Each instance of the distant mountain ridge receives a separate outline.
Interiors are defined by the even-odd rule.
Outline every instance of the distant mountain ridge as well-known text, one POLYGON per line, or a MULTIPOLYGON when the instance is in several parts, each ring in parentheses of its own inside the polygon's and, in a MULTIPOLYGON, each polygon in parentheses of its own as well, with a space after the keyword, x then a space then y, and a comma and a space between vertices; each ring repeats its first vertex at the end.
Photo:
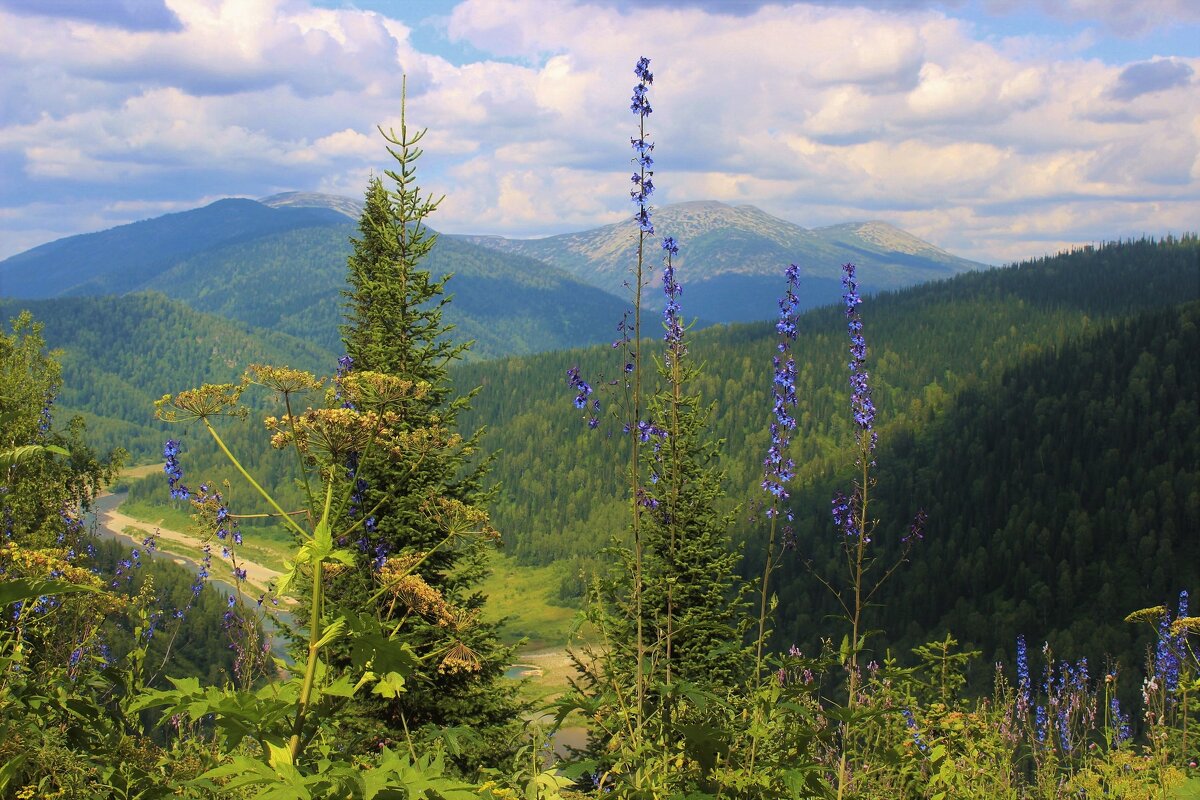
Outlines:
MULTIPOLYGON (((330 351, 341 351, 339 328, 351 237, 357 235, 357 203, 347 198, 309 193, 287 193, 258 200, 226 199, 198 209, 56 241, 0 262, 0 296, 32 299, 118 295, 156 290, 199 311, 298 337, 330 351)), ((517 254, 502 253, 443 236, 421 266, 436 277, 454 274, 446 289, 456 300, 447 306, 445 320, 456 327, 451 334, 457 341, 475 340, 468 358, 490 358, 608 341, 613 322, 625 311, 622 301, 553 267, 517 254)))
POLYGON ((228 198, 197 209, 165 215, 93 233, 77 235, 57 240, 0 261, 0 295, 33 299, 53 297, 122 294, 141 289, 152 278, 179 261, 215 247, 276 232, 344 223, 344 218, 330 209, 313 207, 272 208, 252 200, 228 198))
MULTIPOLYGON (((252 324, 272 326, 336 350, 345 261, 362 203, 348 197, 310 192, 286 192, 256 200, 227 198, 201 208, 55 241, 0 262, 0 295, 33 299, 159 290, 204 311, 217 311, 252 324)), ((785 266, 793 262, 802 267, 801 308, 813 308, 839 299, 839 269, 847 261, 858 264, 861 287, 867 292, 905 287, 985 267, 954 255, 879 220, 808 230, 750 206, 699 200, 655 209, 656 243, 646 257, 644 302, 652 308, 662 305, 656 281, 662 264, 657 244, 661 235, 675 235, 682 247, 676 265, 685 288, 684 315, 707 322, 750 321, 772 317, 785 266)), ((489 357, 582 345, 605 338, 627 299, 629 271, 636 258, 638 228, 630 221, 539 239, 512 239, 494 236, 443 235, 426 266, 435 274, 456 274, 449 288, 459 300, 447 310, 460 335, 477 340, 476 357, 489 357)))
MULTIPOLYGON (((763 319, 772 315, 784 268, 791 263, 799 264, 803 273, 801 305, 807 309, 835 301, 840 293, 840 267, 849 261, 858 265, 861 284, 868 291, 896 289, 983 268, 989 266, 961 258, 881 221, 849 223, 809 230, 747 205, 731 206, 711 200, 666 205, 654 210, 654 248, 645 255, 646 273, 655 288, 662 264, 657 244, 664 235, 677 238, 681 249, 675 263, 687 292, 684 313, 723 322, 763 319)), ((600 288, 624 296, 636 255, 639 227, 631 220, 580 232, 535 239, 511 239, 493 236, 461 237, 483 246, 533 257, 564 270, 600 288)), ((652 307, 658 303, 656 292, 646 295, 652 307)))

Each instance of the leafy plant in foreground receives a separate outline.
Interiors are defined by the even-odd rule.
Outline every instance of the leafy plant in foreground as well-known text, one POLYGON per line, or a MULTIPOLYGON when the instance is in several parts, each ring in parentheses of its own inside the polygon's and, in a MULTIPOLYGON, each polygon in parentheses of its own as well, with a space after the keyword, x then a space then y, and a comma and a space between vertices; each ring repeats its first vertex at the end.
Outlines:
POLYGON ((168 422, 198 422, 238 471, 296 537, 298 548, 273 590, 283 597, 303 583, 310 590, 306 609, 307 646, 295 664, 275 663, 284 676, 252 689, 203 687, 195 680, 173 680, 174 689, 145 692, 136 708, 161 708, 165 717, 212 721, 226 763, 204 774, 204 785, 216 792, 254 787, 261 798, 287 785, 290 796, 391 796, 382 792, 422 786, 448 797, 466 793, 457 782, 442 777, 442 759, 436 754, 418 757, 410 740, 408 755, 400 756, 385 747, 376 758, 363 755, 368 748, 335 737, 338 713, 363 689, 388 698, 404 691, 418 661, 438 658, 443 666, 471 669, 474 654, 462 644, 419 656, 398 638, 409 615, 419 615, 456 631, 471 624, 415 571, 434 552, 466 539, 495 536, 485 518, 458 501, 429 492, 422 499, 424 510, 442 524, 443 538, 427 550, 397 554, 383 561, 377 573, 373 599, 392 597, 376 614, 332 613, 327 598, 330 575, 355 563, 355 553, 339 543, 353 541, 368 515, 350 513, 357 477, 343 467, 351 453, 368 457, 376 451, 413 470, 429 455, 462 446, 461 437, 437 426, 403 428, 398 423, 428 389, 428 384, 365 371, 336 376, 320 405, 300 412, 292 405, 316 397, 325 384, 307 373, 285 368, 251 366, 242 385, 208 385, 164 397, 157 406, 160 418, 168 422), (213 422, 222 416, 243 414, 240 397, 249 384, 271 389, 287 413, 264 420, 274 448, 291 450, 310 503, 290 512, 281 507, 228 448, 213 422), (324 653, 335 641, 350 649, 350 665, 335 670, 324 653))

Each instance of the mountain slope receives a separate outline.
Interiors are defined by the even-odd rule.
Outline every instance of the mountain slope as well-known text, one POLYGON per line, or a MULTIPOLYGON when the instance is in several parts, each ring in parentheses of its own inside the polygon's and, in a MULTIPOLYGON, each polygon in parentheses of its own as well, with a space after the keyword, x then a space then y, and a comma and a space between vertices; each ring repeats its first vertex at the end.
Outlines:
MULTIPOLYGON (((1141 628, 1121 623, 1132 610, 1173 600, 1180 590, 1200 587, 1200 445, 1200 366, 1193 354, 1200 351, 1200 303, 1194 302, 1119 320, 1022 361, 989 385, 966 389, 933 423, 917 431, 899 430, 886 437, 877 455, 880 466, 872 516, 880 519, 877 544, 894 557, 895 542, 918 507, 929 513, 926 535, 892 583, 882 590, 870 624, 889 630, 888 644, 901 653, 949 630, 968 648, 982 648, 984 665, 1011 658, 1013 644, 1020 633, 1050 643, 1057 653, 1113 657, 1135 671, 1141 661, 1141 628)), ((837 608, 800 562, 787 560, 777 584, 782 607, 779 641, 816 647, 813 631, 837 608)), ((826 513, 798 514, 795 533, 822 575, 837 574, 836 535, 826 513)), ((796 505, 815 510, 827 505, 839 482, 825 477, 794 494, 796 505)))
MULTIPOLYGON (((806 289, 801 301, 806 309, 835 301, 840 291, 839 269, 847 261, 857 264, 864 288, 873 291, 899 288, 984 267, 952 255, 883 222, 852 223, 809 231, 749 206, 733 206, 707 201, 669 205, 655 210, 656 245, 647 257, 647 269, 658 275, 662 267, 657 245, 660 236, 675 236, 682 247, 675 265, 688 277, 689 313, 716 321, 754 320, 772 316, 776 276, 791 262, 805 269, 806 289)), ((591 230, 531 240, 506 239, 501 237, 464 237, 481 245, 538 258, 610 292, 621 293, 635 259, 639 228, 631 220, 591 230)), ((652 294, 651 305, 659 300, 652 294)))
MULTIPOLYGON (((286 231, 211 249, 180 262, 147 283, 147 288, 159 290, 196 308, 310 340, 328 350, 339 350, 342 301, 351 236, 358 234, 356 225, 345 222, 333 226, 286 231)), ((583 345, 606 339, 625 308, 620 300, 530 258, 491 251, 448 237, 441 237, 421 266, 435 276, 454 274, 446 289, 455 298, 446 308, 445 321, 457 327, 451 334, 455 339, 477 341, 468 356, 477 359, 583 345)))
POLYGON ((0 317, 6 320, 27 308, 43 326, 48 347, 62 349, 63 382, 56 419, 81 411, 89 422, 89 438, 106 448, 123 445, 141 459, 160 451, 166 428, 154 419, 153 402, 166 393, 210 383, 237 381, 250 363, 272 363, 327 373, 335 362, 334 354, 297 338, 197 312, 183 304, 152 292, 122 296, 64 298, 32 301, 0 299, 0 317))
MULTIPOLYGON (((286 193, 257 201, 229 199, 202 208, 53 242, 0 262, 0 290, 5 296, 33 298, 117 294, 153 289, 183 301, 200 311, 224 315, 252 325, 298 336, 330 350, 340 350, 341 296, 358 203, 347 198, 309 193, 286 193)), ((435 275, 454 274, 448 290, 457 296, 444 317, 459 340, 475 339, 469 358, 484 358, 581 345, 604 340, 624 309, 622 301, 541 262, 443 237, 423 266, 435 275)))
MULTIPOLYGON (((1104 322, 1163 306, 1165 298, 1181 302, 1200 297, 1195 271, 1200 247, 1194 237, 1182 241, 1117 245, 976 273, 871 298, 864 306, 872 383, 881 428, 924 425, 969 386, 986 386, 1015 364, 1088 333, 1104 322)), ((624 526, 623 471, 613 468, 608 442, 617 447, 619 424, 590 433, 572 409, 564 374, 577 364, 593 386, 601 387, 621 370, 608 347, 463 366, 454 374, 463 387, 484 386, 465 421, 491 430, 487 446, 501 451, 494 472, 503 487, 493 514, 516 557, 531 564, 589 555, 624 526)), ((716 402, 712 433, 726 441, 728 484, 736 500, 755 499, 763 454, 767 452, 774 329, 770 323, 704 330, 692 338, 689 350, 708 367, 697 384, 706 401, 716 402)), ((842 465, 837 451, 851 436, 847 397, 845 320, 839 307, 810 311, 801 318, 794 353, 800 367, 796 387, 802 405, 792 451, 803 481, 842 465)), ((613 407, 617 398, 601 397, 613 407)))
MULTIPOLYGON (((1016 633, 1050 641, 1061 653, 1100 659, 1107 651, 1135 669, 1140 650, 1123 614, 1198 586, 1200 557, 1193 533, 1200 521, 1200 421, 1196 331, 1200 328, 1200 241, 1195 236, 1162 242, 1128 242, 982 272, 870 298, 862 308, 880 449, 873 515, 882 520, 877 536, 885 553, 919 507, 931 516, 925 541, 898 573, 869 625, 885 627, 895 653, 950 631, 989 658, 1005 658, 1016 633)), ((564 372, 576 364, 595 387, 621 372, 605 348, 466 365, 455 373, 462 386, 482 385, 466 423, 488 426, 487 447, 500 451, 492 472, 502 484, 492 514, 512 553, 524 563, 573 562, 572 575, 592 568, 603 544, 627 530, 628 508, 620 421, 606 418, 598 431, 589 431, 572 403, 564 372)), ((796 343, 798 424, 790 454, 798 465, 792 498, 797 546, 779 577, 778 645, 807 644, 836 610, 802 562, 810 558, 827 576, 840 575, 829 498, 854 480, 846 447, 853 439, 848 396, 845 317, 838 306, 805 313, 796 343)), ((761 464, 768 445, 775 332, 769 323, 708 329, 691 338, 688 350, 708 367, 695 386, 715 408, 711 433, 724 441, 729 501, 743 504, 732 533, 744 545, 746 575, 761 575, 764 525, 750 519, 761 500, 761 464)), ((566 581, 562 595, 580 592, 581 584, 566 581)))
POLYGON ((120 294, 145 288, 147 282, 179 261, 217 246, 281 231, 327 226, 345 221, 343 216, 327 208, 271 208, 249 199, 223 199, 202 208, 171 214, 98 232, 60 239, 0 261, 0 294, 11 297, 38 298, 85 295, 120 294))

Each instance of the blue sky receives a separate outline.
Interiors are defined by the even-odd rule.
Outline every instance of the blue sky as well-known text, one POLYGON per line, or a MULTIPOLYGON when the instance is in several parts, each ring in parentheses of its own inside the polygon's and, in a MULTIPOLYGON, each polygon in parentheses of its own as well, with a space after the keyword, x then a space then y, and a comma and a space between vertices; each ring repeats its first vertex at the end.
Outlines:
POLYGON ((628 142, 637 122, 627 109, 636 57, 648 55, 656 75, 649 135, 657 142, 657 203, 707 199, 754 206, 806 227, 880 218, 964 256, 997 263, 1111 238, 1196 230, 1200 225, 1200 1, 1184 0, 886 0, 768 3, 743 0, 0 0, 0 259, 52 239, 202 205, 225 196, 259 197, 291 189, 361 196, 368 176, 389 166, 376 125, 398 126, 400 75, 408 73, 409 121, 429 130, 419 178, 426 189, 447 198, 432 223, 444 231, 536 236, 612 223, 628 215, 628 142))

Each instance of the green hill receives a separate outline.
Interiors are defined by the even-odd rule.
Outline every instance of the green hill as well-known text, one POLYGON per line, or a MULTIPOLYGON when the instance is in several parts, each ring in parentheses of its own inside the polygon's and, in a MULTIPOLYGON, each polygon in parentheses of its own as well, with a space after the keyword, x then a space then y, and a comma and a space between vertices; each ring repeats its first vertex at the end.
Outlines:
POLYGON ((90 439, 104 449, 122 445, 140 459, 160 453, 166 429, 153 418, 153 402, 165 393, 206 383, 236 381, 249 363, 278 363, 306 369, 327 371, 337 356, 300 339, 194 311, 190 307, 153 292, 120 296, 81 297, 46 300, 0 300, 0 315, 6 320, 26 308, 45 326, 44 334, 48 346, 62 350, 63 381, 56 418, 80 412, 88 422, 90 439))
POLYGON ((121 294, 145 288, 147 282, 177 262, 211 248, 280 231, 324 226, 344 222, 344 217, 331 210, 320 208, 272 208, 247 199, 223 199, 204 207, 150 219, 94 233, 73 236, 51 242, 0 261, 0 294, 11 297, 46 298, 79 295, 121 294))
MULTIPOLYGON (((1195 340, 1200 292, 1200 242, 1193 235, 1180 240, 1127 242, 985 271, 871 298, 863 308, 874 397, 878 407, 881 535, 898 530, 919 506, 931 514, 927 539, 893 583, 877 621, 889 630, 889 644, 904 647, 946 630, 1000 658, 1017 632, 1048 637, 1065 652, 1134 656, 1137 639, 1119 623, 1124 613, 1197 583, 1194 533, 1200 496, 1195 340)), ((502 484, 492 512, 511 553, 528 565, 567 560, 585 568, 627 519, 619 423, 610 419, 591 432, 571 405, 564 372, 576 364, 597 388, 621 370, 611 347, 596 347, 461 365, 453 374, 459 387, 482 387, 463 423, 487 427, 486 447, 497 451, 494 474, 502 484)), ((237 373, 247 361, 266 360, 318 369, 332 363, 333 352, 190 311, 178 302, 150 295, 124 298, 82 298, 32 304, 52 344, 67 348, 64 405, 92 410, 114 443, 144 423, 154 396, 237 373)), ((837 539, 827 512, 832 491, 848 484, 846 445, 850 440, 844 320, 839 307, 805 313, 794 350, 798 363, 799 425, 792 454, 799 466, 792 504, 797 520, 798 554, 826 567, 837 539)), ((728 496, 741 505, 735 539, 745 543, 747 572, 756 572, 763 526, 749 521, 759 497, 760 464, 767 447, 774 327, 762 323, 706 329, 691 336, 691 351, 708 365, 698 387, 715 406, 714 435, 724 438, 728 496)), ((832 609, 798 559, 780 573, 778 643, 805 642, 832 609)), ((202 435, 186 438, 190 469, 209 478, 224 474, 202 435)), ((260 432, 250 424, 228 431, 236 450, 249 453, 260 432)), ((161 479, 133 487, 138 499, 164 501, 161 479)), ((281 483, 285 465, 268 454, 255 465, 281 483)), ((254 500, 238 491, 238 507, 251 512, 254 500)))
MULTIPOLYGON (((350 236, 357 235, 357 225, 343 220, 338 225, 281 232, 208 250, 178 263, 147 283, 147 287, 168 294, 196 308, 309 340, 329 350, 339 350, 343 298, 350 236)), ((445 321, 456 326, 455 339, 476 341, 468 356, 476 359, 578 346, 608 339, 612 320, 619 319, 624 307, 620 300, 530 258, 487 250, 451 237, 441 237, 422 266, 436 276, 454 274, 446 289, 455 299, 446 309, 445 321)))
MULTIPOLYGON (((985 665, 1010 658, 1018 633, 1065 654, 1116 657, 1125 668, 1140 668, 1146 631, 1121 622, 1133 610, 1158 603, 1170 604, 1181 589, 1200 588, 1200 393, 1200 301, 1088 326, 1063 345, 1040 349, 992 380, 964 387, 946 410, 923 425, 892 428, 881 440, 876 498, 882 551, 896 553, 896 541, 918 507, 929 512, 928 533, 881 595, 870 625, 888 631, 887 643, 899 652, 950 631, 966 646, 982 648, 985 665)), ((838 569, 837 536, 825 510, 839 482, 827 471, 794 496, 800 551, 780 575, 780 641, 814 647, 814 629, 836 609, 800 562, 811 558, 824 575, 838 569)))

